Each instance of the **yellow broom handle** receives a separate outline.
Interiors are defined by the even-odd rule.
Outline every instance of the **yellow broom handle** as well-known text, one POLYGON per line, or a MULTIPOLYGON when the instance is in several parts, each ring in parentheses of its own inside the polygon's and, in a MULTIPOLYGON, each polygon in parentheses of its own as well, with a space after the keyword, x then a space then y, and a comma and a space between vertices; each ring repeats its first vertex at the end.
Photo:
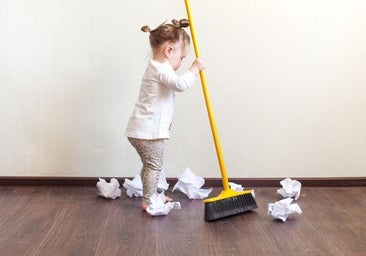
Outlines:
MULTIPOLYGON (((209 119, 212 133, 214 141, 221 172, 223 186, 224 190, 228 190, 229 186, 227 174, 222 151, 218 135, 216 124, 214 118, 213 111, 211 105, 208 88, 207 89, 206 79, 204 71, 200 71, 200 76, 202 87, 209 119)), ((185 4, 188 17, 190 25, 190 29, 196 57, 200 57, 198 46, 193 19, 191 12, 189 0, 185 0, 185 4)))

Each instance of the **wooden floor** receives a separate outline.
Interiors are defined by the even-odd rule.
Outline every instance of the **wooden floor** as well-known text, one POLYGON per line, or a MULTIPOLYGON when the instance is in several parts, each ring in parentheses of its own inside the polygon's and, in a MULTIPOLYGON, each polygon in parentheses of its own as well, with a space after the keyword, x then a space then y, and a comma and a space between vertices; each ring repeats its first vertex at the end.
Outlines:
MULTIPOLYGON (((282 199, 276 193, 276 188, 255 188, 256 200, 259 208, 250 212, 209 223, 203 220, 204 206, 201 200, 190 200, 181 192, 165 193, 181 203, 182 210, 173 210, 165 217, 152 217, 140 211, 140 201, 136 198, 129 198, 124 194, 118 200, 107 200, 97 196, 95 187, 0 187, 0 256, 14 255, 21 256, 44 255, 104 255, 108 256, 119 255, 155 255, 162 256, 207 255, 211 256, 242 255, 347 255, 366 255, 366 187, 303 188, 301 196, 298 202, 303 211, 302 215, 291 215, 285 223, 275 220, 267 214, 268 203, 282 199)), ((218 188, 210 195, 215 195, 222 189, 218 188)))

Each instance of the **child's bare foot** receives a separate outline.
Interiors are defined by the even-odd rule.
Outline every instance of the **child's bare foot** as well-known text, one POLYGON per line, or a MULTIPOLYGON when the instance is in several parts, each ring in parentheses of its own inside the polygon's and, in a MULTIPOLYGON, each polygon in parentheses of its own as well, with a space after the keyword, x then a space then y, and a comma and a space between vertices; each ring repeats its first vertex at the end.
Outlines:
POLYGON ((147 209, 149 205, 145 203, 142 203, 141 206, 142 211, 146 211, 146 209, 147 209))
MULTIPOLYGON (((146 209, 150 206, 148 204, 144 203, 142 203, 141 206, 142 211, 146 211, 146 209)), ((172 198, 171 198, 167 196, 165 196, 165 202, 172 202, 173 201, 172 198)))

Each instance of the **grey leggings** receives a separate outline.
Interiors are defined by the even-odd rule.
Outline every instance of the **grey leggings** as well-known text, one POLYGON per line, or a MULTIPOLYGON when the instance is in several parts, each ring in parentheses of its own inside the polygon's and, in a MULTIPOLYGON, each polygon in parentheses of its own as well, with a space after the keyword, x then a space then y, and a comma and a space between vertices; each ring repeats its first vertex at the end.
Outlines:
POLYGON ((165 141, 164 139, 160 139, 150 140, 131 138, 129 137, 128 139, 131 144, 136 150, 141 159, 142 163, 141 175, 143 187, 143 195, 142 202, 146 204, 151 204, 150 197, 157 192, 158 183, 159 179, 160 172, 162 169, 163 159, 164 155, 165 141))

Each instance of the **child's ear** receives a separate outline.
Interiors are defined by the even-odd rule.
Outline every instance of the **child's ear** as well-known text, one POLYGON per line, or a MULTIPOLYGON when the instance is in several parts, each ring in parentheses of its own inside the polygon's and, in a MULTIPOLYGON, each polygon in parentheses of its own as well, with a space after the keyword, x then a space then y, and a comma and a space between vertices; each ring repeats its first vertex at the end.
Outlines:
POLYGON ((173 48, 172 46, 168 45, 165 49, 165 55, 168 57, 172 54, 173 48))

